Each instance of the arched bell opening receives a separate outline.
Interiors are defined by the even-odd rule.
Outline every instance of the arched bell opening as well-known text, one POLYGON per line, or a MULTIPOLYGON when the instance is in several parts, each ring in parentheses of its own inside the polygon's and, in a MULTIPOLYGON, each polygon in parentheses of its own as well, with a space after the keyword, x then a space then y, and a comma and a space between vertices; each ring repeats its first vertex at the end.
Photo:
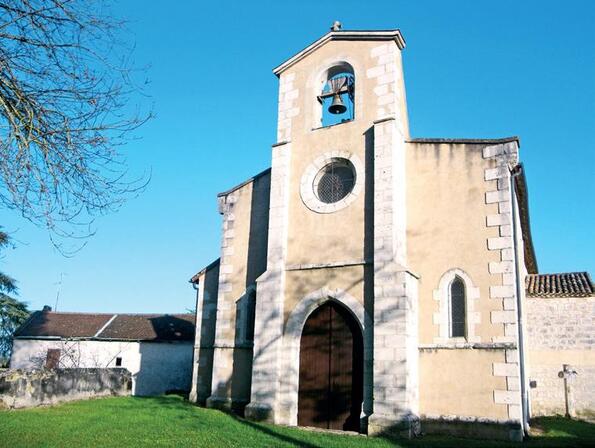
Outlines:
POLYGON ((317 97, 320 107, 320 126, 325 127, 350 121, 355 118, 355 77, 353 67, 349 64, 345 62, 341 62, 332 66, 324 72, 322 79, 322 87, 320 92, 317 97))
POLYGON ((334 301, 327 301, 312 312, 304 324, 300 341, 300 354, 298 404, 298 425, 340 430, 359 431, 363 397, 364 356, 362 331, 357 321, 346 308, 334 301))

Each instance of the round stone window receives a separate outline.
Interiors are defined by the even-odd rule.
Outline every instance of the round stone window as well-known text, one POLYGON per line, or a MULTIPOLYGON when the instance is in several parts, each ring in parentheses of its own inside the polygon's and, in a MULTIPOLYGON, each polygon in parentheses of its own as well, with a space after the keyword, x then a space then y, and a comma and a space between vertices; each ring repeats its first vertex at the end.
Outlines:
POLYGON ((330 204, 335 203, 346 197, 354 188, 356 175, 355 170, 351 162, 346 159, 335 159, 320 170, 317 174, 314 180, 313 187, 315 194, 320 201, 326 204, 330 204))
POLYGON ((345 151, 333 151, 321 155, 308 166, 302 177, 300 187, 300 195, 303 202, 310 210, 319 213, 333 213, 346 207, 352 203, 363 189, 363 165, 356 155, 345 151))

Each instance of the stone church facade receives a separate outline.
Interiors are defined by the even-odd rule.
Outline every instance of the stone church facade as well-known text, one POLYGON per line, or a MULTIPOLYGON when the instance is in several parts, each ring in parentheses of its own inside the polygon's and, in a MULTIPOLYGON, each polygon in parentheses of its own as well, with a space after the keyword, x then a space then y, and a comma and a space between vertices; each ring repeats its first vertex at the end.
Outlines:
POLYGON ((529 226, 527 190, 517 137, 478 140, 411 138, 409 131, 402 58, 405 43, 400 31, 345 31, 335 28, 273 70, 279 81, 277 140, 272 146, 272 167, 218 196, 219 210, 223 217, 220 258, 191 278, 197 290, 196 338, 191 399, 207 406, 235 410, 249 418, 282 424, 353 430, 370 433, 398 432, 411 435, 419 431, 444 431, 444 423, 482 424, 499 437, 519 439, 528 414, 528 377, 523 361, 523 312, 526 274, 538 274, 529 226), (327 111, 335 106, 336 117, 327 111))

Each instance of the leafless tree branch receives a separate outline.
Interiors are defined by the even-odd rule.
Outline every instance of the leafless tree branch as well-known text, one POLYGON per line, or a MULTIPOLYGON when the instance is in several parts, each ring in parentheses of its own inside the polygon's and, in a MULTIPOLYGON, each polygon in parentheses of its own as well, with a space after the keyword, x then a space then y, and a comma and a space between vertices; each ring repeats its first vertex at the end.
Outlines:
POLYGON ((32 222, 47 228, 54 243, 63 238, 84 238, 93 234, 91 225, 95 217, 118 209, 124 201, 142 190, 148 182, 147 175, 130 180, 124 159, 119 150, 120 146, 129 140, 131 133, 151 117, 151 113, 141 113, 131 107, 132 96, 142 91, 132 82, 133 69, 130 64, 130 46, 119 40, 124 23, 109 16, 107 0, 0 0, 0 204, 8 209, 16 210, 32 222))

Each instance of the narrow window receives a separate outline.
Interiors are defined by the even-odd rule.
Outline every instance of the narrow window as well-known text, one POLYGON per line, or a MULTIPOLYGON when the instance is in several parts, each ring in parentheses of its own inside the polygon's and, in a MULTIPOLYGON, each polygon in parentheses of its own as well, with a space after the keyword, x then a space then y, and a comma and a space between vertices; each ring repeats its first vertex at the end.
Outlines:
POLYGON ((254 341, 255 317, 255 310, 256 300, 255 293, 251 292, 248 297, 246 308, 247 308, 246 313, 246 341, 254 341))
POLYGON ((457 276, 452 282, 450 288, 450 337, 466 337, 466 316, 465 293, 465 286, 463 281, 457 276))
POLYGON ((121 367, 122 365, 122 358, 120 357, 116 357, 115 363, 116 367, 121 367))
POLYGON ((354 103, 355 97, 355 79, 352 67, 349 64, 343 63, 329 69, 323 79, 322 90, 318 96, 318 101, 321 106, 320 122, 322 127, 325 127, 353 120, 355 117, 354 103))

